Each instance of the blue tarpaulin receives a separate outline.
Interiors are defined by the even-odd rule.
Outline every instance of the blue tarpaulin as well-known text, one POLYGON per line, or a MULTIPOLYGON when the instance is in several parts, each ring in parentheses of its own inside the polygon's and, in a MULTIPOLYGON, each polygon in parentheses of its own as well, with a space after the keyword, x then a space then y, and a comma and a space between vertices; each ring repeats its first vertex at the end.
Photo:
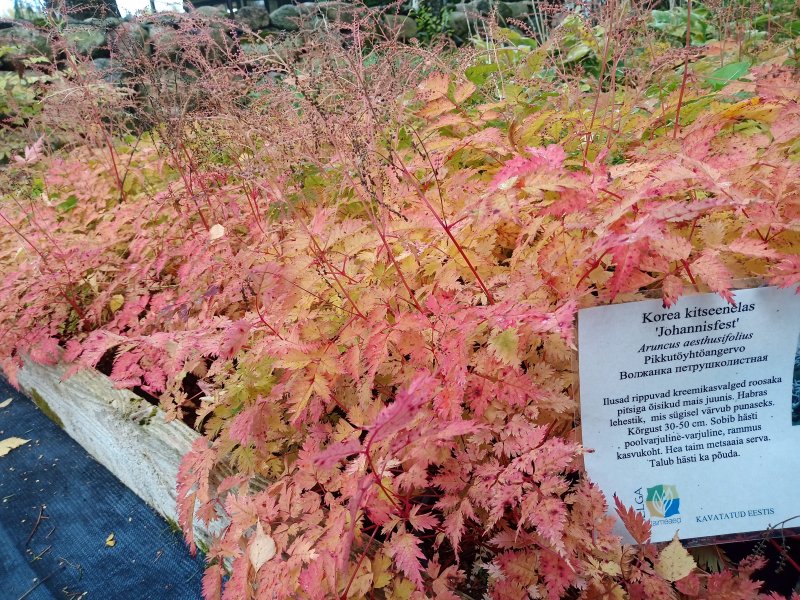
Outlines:
POLYGON ((31 440, 0 458, 0 600, 196 600, 201 598, 202 557, 191 557, 180 534, 87 453, 29 400, 0 379, 0 403, 9 398, 13 401, 0 411, 0 441, 13 436, 31 440), (113 533, 113 546, 108 539, 113 533))

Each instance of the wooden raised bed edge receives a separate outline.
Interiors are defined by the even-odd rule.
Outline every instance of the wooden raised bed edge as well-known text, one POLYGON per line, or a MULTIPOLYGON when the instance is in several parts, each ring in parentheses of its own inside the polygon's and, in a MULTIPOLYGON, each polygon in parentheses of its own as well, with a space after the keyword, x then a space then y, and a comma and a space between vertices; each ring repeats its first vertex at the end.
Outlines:
MULTIPOLYGON (((116 389, 108 377, 92 369, 84 369, 62 382, 62 377, 70 366, 62 364, 54 366, 42 365, 26 359, 18 375, 19 387, 44 413, 74 439, 93 457, 163 517, 172 526, 177 527, 176 482, 179 464, 199 434, 178 420, 166 421, 164 412, 128 390, 116 389)), ((209 528, 195 522, 194 531, 201 548, 207 547, 210 537, 209 528)))

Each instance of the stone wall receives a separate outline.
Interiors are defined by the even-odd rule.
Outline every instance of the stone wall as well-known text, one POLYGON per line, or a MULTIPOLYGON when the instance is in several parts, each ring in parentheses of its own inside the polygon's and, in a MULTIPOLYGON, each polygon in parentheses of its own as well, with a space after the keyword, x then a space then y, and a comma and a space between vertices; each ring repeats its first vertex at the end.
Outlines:
MULTIPOLYGON (((44 58, 53 59, 57 47, 67 46, 80 56, 102 61, 110 59, 115 42, 121 36, 145 49, 159 33, 170 27, 170 19, 167 13, 134 18, 92 18, 79 21, 70 19, 59 33, 60 39, 54 39, 54 35, 27 23, 0 21, 0 48, 6 47, 6 51, 0 53, 0 70, 19 70, 26 60, 44 58)), ((420 33, 417 21, 409 14, 390 8, 355 6, 349 2, 332 0, 320 2, 298 2, 281 6, 269 12, 263 3, 247 4, 238 9, 232 2, 233 14, 232 18, 226 5, 206 5, 194 10, 193 14, 215 20, 230 19, 244 30, 267 36, 298 30, 301 26, 315 27, 324 24, 352 22, 363 10, 376 11, 380 16, 378 22, 385 27, 385 33, 397 35, 399 39, 408 41, 420 33)), ((474 32, 479 21, 489 15, 492 4, 498 18, 502 21, 510 17, 523 19, 532 9, 531 0, 491 3, 487 0, 472 1, 446 5, 448 30, 458 44, 465 41, 474 32)))

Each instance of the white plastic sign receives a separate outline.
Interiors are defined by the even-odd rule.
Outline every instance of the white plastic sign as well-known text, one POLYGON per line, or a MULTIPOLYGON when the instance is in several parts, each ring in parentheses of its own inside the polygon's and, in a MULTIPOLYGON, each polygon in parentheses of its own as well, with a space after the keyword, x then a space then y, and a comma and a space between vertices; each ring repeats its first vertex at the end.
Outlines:
POLYGON ((651 519, 654 542, 670 540, 677 531, 682 539, 761 531, 800 513, 800 361, 798 346, 800 331, 800 298, 793 289, 760 288, 735 291, 734 305, 711 293, 684 297, 668 309, 658 299, 579 310, 579 366, 583 445, 592 450, 584 459, 588 474, 603 490, 613 511, 613 494, 651 519))

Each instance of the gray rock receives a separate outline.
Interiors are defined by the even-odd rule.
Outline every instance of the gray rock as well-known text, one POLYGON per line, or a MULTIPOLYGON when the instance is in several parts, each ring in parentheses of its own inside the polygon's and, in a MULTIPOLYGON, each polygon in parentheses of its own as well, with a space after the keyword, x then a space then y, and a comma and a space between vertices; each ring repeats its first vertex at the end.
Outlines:
POLYGON ((99 58, 91 60, 93 66, 107 83, 116 84, 121 84, 123 81, 123 71, 109 58, 99 58))
POLYGON ((249 59, 269 55, 273 48, 268 44, 261 44, 241 43, 240 49, 243 56, 249 59))
POLYGON ((329 22, 335 22, 352 23, 359 14, 363 12, 362 8, 356 5, 345 2, 337 1, 327 1, 329 2, 309 3, 303 3, 300 10, 314 12, 325 18, 329 22))
POLYGON ((462 40, 466 40, 470 35, 470 30, 473 35, 476 31, 477 23, 477 18, 465 12, 459 11, 455 11, 451 13, 450 12, 448 24, 453 33, 453 35, 462 40))
POLYGON ((178 57, 182 52, 182 47, 179 36, 174 28, 167 26, 151 24, 149 28, 149 37, 152 44, 155 55, 159 56, 172 60, 178 57))
POLYGON ((294 5, 284 5, 273 11, 269 16, 270 22, 273 27, 289 31, 295 31, 299 30, 299 20, 303 17, 303 11, 298 7, 294 5))
POLYGON ((0 30, 0 45, 11 48, 0 59, 3 64, 8 67, 14 62, 26 58, 44 57, 50 59, 54 56, 48 36, 40 31, 31 27, 14 26, 0 30))
POLYGON ((126 57, 134 58, 142 53, 148 53, 150 49, 149 44, 149 30, 137 22, 131 21, 124 22, 109 35, 109 39, 114 49, 115 53, 120 54, 126 57))
POLYGON ((515 18, 519 18, 524 16, 532 12, 531 2, 527 1, 517 1, 515 2, 508 2, 504 3, 510 11, 510 17, 515 18))
POLYGON ((105 30, 94 27, 68 27, 64 33, 64 37, 67 43, 68 48, 72 49, 77 55, 97 58, 107 56, 109 52, 107 34, 105 30))
POLYGON ((113 28, 118 26, 122 21, 122 19, 115 17, 100 18, 98 17, 92 17, 85 19, 81 22, 82 24, 100 28, 113 28))
POLYGON ((263 7, 252 5, 243 7, 235 14, 235 19, 253 31, 259 31, 267 28, 270 24, 269 12, 263 7))
POLYGON ((384 14, 383 21, 386 27, 388 36, 392 36, 397 35, 400 40, 408 40, 416 36, 418 32, 418 27, 416 21, 412 18, 404 15, 384 14))
POLYGON ((217 19, 224 19, 228 17, 228 14, 226 6, 215 5, 217 6, 203 6, 195 9, 194 13, 208 18, 217 19))
POLYGON ((492 3, 487 0, 478 0, 477 5, 480 12, 484 15, 489 15, 493 4, 496 11, 497 16, 502 19, 512 16, 512 11, 506 2, 496 2, 492 3))
POLYGON ((473 0, 470 2, 455 4, 455 12, 461 12, 470 15, 475 15, 488 16, 491 12, 492 6, 494 6, 497 15, 501 20, 512 16, 512 11, 507 2, 495 2, 493 3, 488 0, 473 0))

